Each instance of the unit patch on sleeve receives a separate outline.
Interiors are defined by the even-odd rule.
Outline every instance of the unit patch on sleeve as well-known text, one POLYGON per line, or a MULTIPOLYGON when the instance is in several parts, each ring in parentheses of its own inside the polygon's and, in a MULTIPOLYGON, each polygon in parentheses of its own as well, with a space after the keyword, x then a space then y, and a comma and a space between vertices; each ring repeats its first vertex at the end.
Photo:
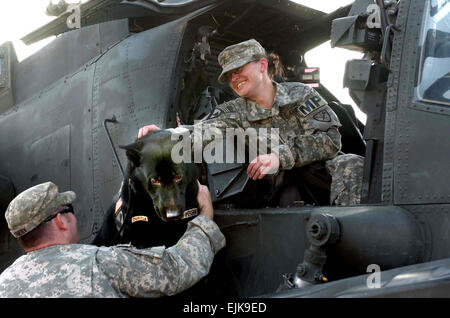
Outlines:
POLYGON ((132 223, 139 222, 148 222, 148 217, 146 216, 136 216, 132 217, 131 221, 132 223))
POLYGON ((329 113, 325 110, 323 110, 314 115, 313 118, 318 121, 327 122, 331 122, 331 117, 329 113))
POLYGON ((220 108, 216 108, 211 114, 210 112, 210 115, 206 118, 207 120, 216 118, 222 115, 223 113, 224 115, 224 111, 220 108))
POLYGON ((321 107, 328 104, 327 103, 323 98, 322 98, 318 95, 314 95, 304 103, 298 107, 299 112, 302 116, 306 116, 316 109, 321 107))

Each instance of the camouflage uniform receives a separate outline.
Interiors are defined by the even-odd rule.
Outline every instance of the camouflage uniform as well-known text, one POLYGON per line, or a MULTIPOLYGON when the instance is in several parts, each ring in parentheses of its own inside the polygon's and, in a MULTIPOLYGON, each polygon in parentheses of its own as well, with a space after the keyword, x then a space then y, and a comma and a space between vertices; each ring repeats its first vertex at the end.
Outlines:
MULTIPOLYGON (((320 161, 326 161, 326 167, 332 178, 332 196, 329 203, 347 205, 359 202, 362 178, 362 167, 363 157, 351 154, 341 157, 341 136, 338 129, 341 125, 336 115, 323 98, 312 88, 304 84, 295 82, 281 83, 272 82, 276 89, 274 102, 270 110, 262 108, 253 101, 243 98, 238 98, 219 105, 208 119, 202 122, 202 131, 215 136, 217 128, 223 135, 227 128, 279 128, 279 145, 270 150, 278 155, 282 169, 291 169, 295 167, 301 167, 320 161), (342 171, 343 166, 347 172, 342 171), (327 163, 332 159, 331 163, 327 163)), ((265 51, 258 42, 252 39, 226 48, 219 55, 219 64, 224 68, 219 77, 219 82, 226 83, 226 73, 266 55, 265 51)))
MULTIPOLYGON (((19 258, 0 275, 0 297, 156 297, 176 294, 192 286, 208 273, 215 253, 225 245, 225 238, 215 223, 206 216, 200 215, 188 223, 188 229, 176 245, 167 249, 163 246, 144 249, 137 249, 130 245, 119 245, 111 247, 101 247, 77 244, 55 245, 29 252, 19 258)), ((18 222, 11 222, 19 215, 35 215, 42 214, 38 208, 34 209, 28 204, 35 212, 31 214, 23 210, 19 214, 20 206, 27 206, 26 195, 21 194, 18 200, 11 203, 6 216, 9 226, 17 226, 18 222)), ((35 197, 34 202, 38 204, 47 201, 35 197)), ((54 202, 61 200, 63 196, 53 195, 54 202)), ((49 206, 53 203, 43 205, 49 206)))
POLYGON ((271 151, 277 153, 282 169, 290 169, 307 165, 314 162, 334 158, 340 150, 341 144, 341 137, 338 129, 341 125, 335 114, 320 95, 307 85, 300 83, 284 83, 280 84, 274 82, 276 93, 272 108, 268 110, 245 98, 238 98, 218 106, 211 119, 201 122, 203 130, 213 132, 215 128, 225 132, 225 128, 279 128, 279 146, 271 151))
POLYGON ((360 203, 362 187, 362 182, 364 162, 364 157, 354 154, 346 154, 337 156, 333 159, 326 162, 326 167, 332 176, 331 190, 330 197, 330 203, 338 205, 355 205, 360 203))

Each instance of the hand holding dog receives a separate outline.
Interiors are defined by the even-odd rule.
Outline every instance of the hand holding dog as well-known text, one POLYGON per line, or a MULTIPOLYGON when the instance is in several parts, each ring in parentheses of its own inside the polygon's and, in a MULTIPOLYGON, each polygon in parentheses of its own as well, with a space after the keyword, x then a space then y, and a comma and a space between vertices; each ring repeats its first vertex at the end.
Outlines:
POLYGON ((280 165, 279 157, 274 153, 269 153, 271 154, 260 155, 250 162, 247 171, 250 177, 254 180, 261 179, 268 174, 272 174, 277 172, 280 165))
POLYGON ((202 185, 197 181, 199 186, 197 198, 201 216, 202 215, 209 217, 212 221, 214 216, 214 211, 213 207, 210 193, 208 187, 202 185))

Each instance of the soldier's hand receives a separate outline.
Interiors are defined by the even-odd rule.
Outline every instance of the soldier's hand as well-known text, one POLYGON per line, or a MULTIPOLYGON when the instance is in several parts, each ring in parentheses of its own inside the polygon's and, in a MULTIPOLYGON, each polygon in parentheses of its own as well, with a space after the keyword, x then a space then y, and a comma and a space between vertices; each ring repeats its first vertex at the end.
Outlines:
POLYGON ((161 129, 157 126, 155 125, 148 125, 139 129, 138 135, 138 139, 141 138, 150 132, 156 131, 161 129))
POLYGON ((271 154, 260 155, 250 162, 247 171, 250 177, 254 180, 262 179, 265 175, 269 174, 273 174, 277 172, 280 166, 280 162, 278 156, 274 153, 269 153, 271 154))
POLYGON ((197 179, 199 188, 197 198, 198 203, 200 210, 200 214, 208 217, 212 220, 213 220, 214 214, 214 210, 213 208, 211 196, 208 187, 205 186, 200 184, 197 179))

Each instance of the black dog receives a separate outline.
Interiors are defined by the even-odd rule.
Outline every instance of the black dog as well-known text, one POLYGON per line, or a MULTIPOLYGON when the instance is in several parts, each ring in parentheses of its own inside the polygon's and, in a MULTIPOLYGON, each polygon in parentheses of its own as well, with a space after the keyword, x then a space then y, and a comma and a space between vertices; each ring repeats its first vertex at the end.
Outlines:
POLYGON ((171 140, 172 130, 161 130, 150 133, 132 144, 119 147, 126 150, 128 161, 125 179, 120 189, 118 201, 107 210, 106 217, 101 229, 91 243, 98 246, 108 246, 121 243, 130 243, 134 246, 139 248, 164 245, 171 246, 175 244, 186 230, 187 222, 198 214, 197 192, 198 193, 197 169, 194 163, 183 163, 175 164, 171 157, 172 146, 177 142, 171 140))

